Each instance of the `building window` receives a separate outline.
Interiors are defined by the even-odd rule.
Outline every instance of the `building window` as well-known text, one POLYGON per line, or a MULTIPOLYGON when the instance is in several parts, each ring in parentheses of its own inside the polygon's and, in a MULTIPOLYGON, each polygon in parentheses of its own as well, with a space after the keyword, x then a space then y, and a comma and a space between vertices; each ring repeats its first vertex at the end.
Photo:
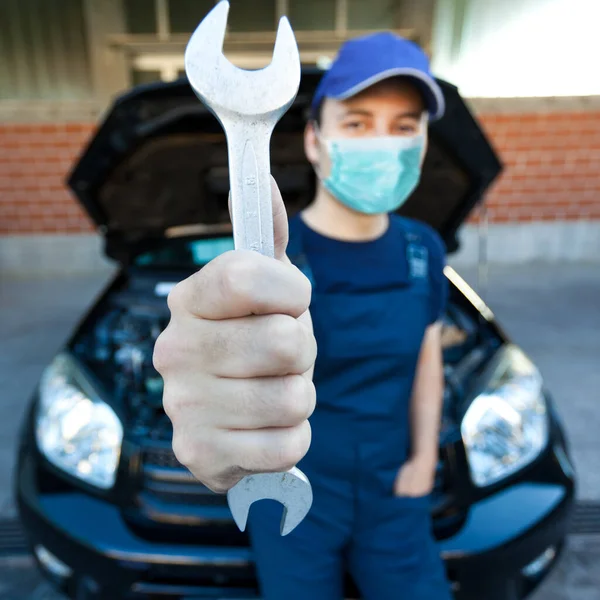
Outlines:
POLYGON ((199 23, 215 4, 215 0, 169 0, 168 5, 168 13, 169 17, 170 31, 174 33, 190 33, 193 29, 194 25, 199 23))
POLYGON ((84 18, 80 0, 47 0, 43 2, 32 0, 2 0, 0 10, 0 100, 38 100, 63 101, 89 99, 92 95, 88 51, 86 43, 84 18))
POLYGON ((363 0, 347 0, 347 25, 349 30, 355 30, 360 29, 364 30, 377 29, 394 29, 397 25, 399 3, 393 0, 370 0, 366 2, 363 0))
POLYGON ((127 32, 134 34, 155 34, 157 31, 157 16, 155 2, 152 0, 124 0, 124 4, 127 32))
POLYGON ((275 30, 278 19, 275 0, 263 0, 257 1, 249 0, 245 0, 241 2, 231 2, 228 18, 228 31, 235 32, 265 31, 267 32, 275 30))
MULTIPOLYGON (((287 15, 295 32, 303 64, 326 65, 335 54, 343 41, 357 33, 385 29, 394 30, 409 38, 418 39, 416 33, 407 22, 400 29, 401 9, 413 0, 232 0, 228 20, 228 34, 226 38, 224 52, 231 61, 243 68, 261 68, 270 62, 277 24, 281 15, 287 15)), ((216 2, 215 0, 124 0, 128 33, 113 40, 113 45, 121 45, 131 59, 131 83, 154 79, 173 80, 183 73, 183 54, 191 33, 216 2)))
POLYGON ((293 28, 298 31, 330 31, 335 30, 336 24, 336 4, 334 0, 287 0, 287 9, 284 6, 282 11, 288 15, 293 28))

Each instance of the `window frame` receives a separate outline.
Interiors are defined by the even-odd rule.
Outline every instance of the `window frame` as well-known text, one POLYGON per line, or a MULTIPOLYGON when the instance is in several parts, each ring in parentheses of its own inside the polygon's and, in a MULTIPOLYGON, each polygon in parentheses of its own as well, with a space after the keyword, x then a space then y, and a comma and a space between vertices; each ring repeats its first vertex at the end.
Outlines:
MULTIPOLYGON (((109 45, 124 52, 129 58, 130 73, 134 69, 141 71, 158 71, 162 81, 171 81, 177 78, 180 71, 184 70, 184 61, 183 54, 191 33, 173 33, 170 28, 169 15, 169 0, 154 0, 157 26, 157 32, 153 34, 113 34, 108 36, 109 45)), ((301 62, 305 64, 316 65, 326 68, 337 52, 341 44, 349 38, 375 31, 371 29, 348 29, 348 0, 335 0, 335 24, 333 30, 296 30, 295 35, 299 46, 301 62)), ((251 69, 265 67, 271 60, 276 31, 253 31, 249 32, 228 32, 224 46, 224 51, 228 58, 239 67, 251 69)), ((289 0, 275 0, 275 23, 289 12, 289 0)), ((414 28, 391 29, 406 38, 419 42, 419 37, 414 28)), ((404 4, 414 0, 398 0, 397 10, 405 9, 404 4)))

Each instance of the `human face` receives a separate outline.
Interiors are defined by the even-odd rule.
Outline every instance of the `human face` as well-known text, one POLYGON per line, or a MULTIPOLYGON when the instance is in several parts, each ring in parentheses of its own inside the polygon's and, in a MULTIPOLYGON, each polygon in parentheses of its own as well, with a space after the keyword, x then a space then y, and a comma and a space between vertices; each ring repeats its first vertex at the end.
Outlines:
POLYGON ((414 85, 405 79, 397 78, 390 78, 374 85, 346 100, 325 99, 322 106, 318 137, 313 123, 307 126, 305 134, 305 151, 308 159, 322 176, 326 177, 330 170, 329 157, 319 138, 352 138, 386 136, 412 136, 419 132, 422 116, 425 108, 422 96, 414 85))

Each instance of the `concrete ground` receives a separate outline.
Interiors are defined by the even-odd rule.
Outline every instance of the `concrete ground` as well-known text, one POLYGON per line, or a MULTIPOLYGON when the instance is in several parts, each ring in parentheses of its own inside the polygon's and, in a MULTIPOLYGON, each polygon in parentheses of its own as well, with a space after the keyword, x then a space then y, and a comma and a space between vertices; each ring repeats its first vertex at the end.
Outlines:
MULTIPOLYGON (((568 264, 560 265, 531 264, 522 266, 491 266, 484 297, 505 329, 539 366, 555 398, 567 428, 579 477, 578 498, 600 501, 600 471, 597 467, 600 449, 600 264, 568 264)), ((44 367, 107 280, 107 274, 59 279, 0 280, 0 401, 3 417, 0 421, 0 518, 15 515, 11 497, 11 481, 16 433, 29 397, 44 367)), ((531 600, 600 600, 600 536, 573 536, 557 569, 531 600)), ((60 600, 41 580, 28 558, 0 560, 0 600, 60 600)), ((461 274, 477 289, 477 271, 462 269, 461 274)))

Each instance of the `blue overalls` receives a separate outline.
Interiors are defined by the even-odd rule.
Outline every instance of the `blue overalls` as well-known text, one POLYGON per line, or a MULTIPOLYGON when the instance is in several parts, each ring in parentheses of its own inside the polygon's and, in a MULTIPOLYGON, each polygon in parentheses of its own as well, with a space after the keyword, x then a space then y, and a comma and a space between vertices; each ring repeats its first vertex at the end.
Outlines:
POLYGON ((443 269, 443 248, 436 232, 421 223, 391 215, 388 232, 373 242, 340 242, 312 232, 297 215, 291 220, 288 256, 314 283, 310 309, 318 348, 314 377, 318 404, 311 418, 312 440, 310 449, 298 465, 311 481, 314 497, 310 513, 296 529, 282 538, 279 533, 282 506, 271 499, 257 502, 250 509, 248 528, 263 599, 270 600, 343 600, 343 569, 349 569, 365 600, 449 600, 451 596, 431 529, 429 497, 398 497, 393 494, 393 483, 410 450, 409 403, 419 350, 426 327, 440 316, 445 300, 443 269))

